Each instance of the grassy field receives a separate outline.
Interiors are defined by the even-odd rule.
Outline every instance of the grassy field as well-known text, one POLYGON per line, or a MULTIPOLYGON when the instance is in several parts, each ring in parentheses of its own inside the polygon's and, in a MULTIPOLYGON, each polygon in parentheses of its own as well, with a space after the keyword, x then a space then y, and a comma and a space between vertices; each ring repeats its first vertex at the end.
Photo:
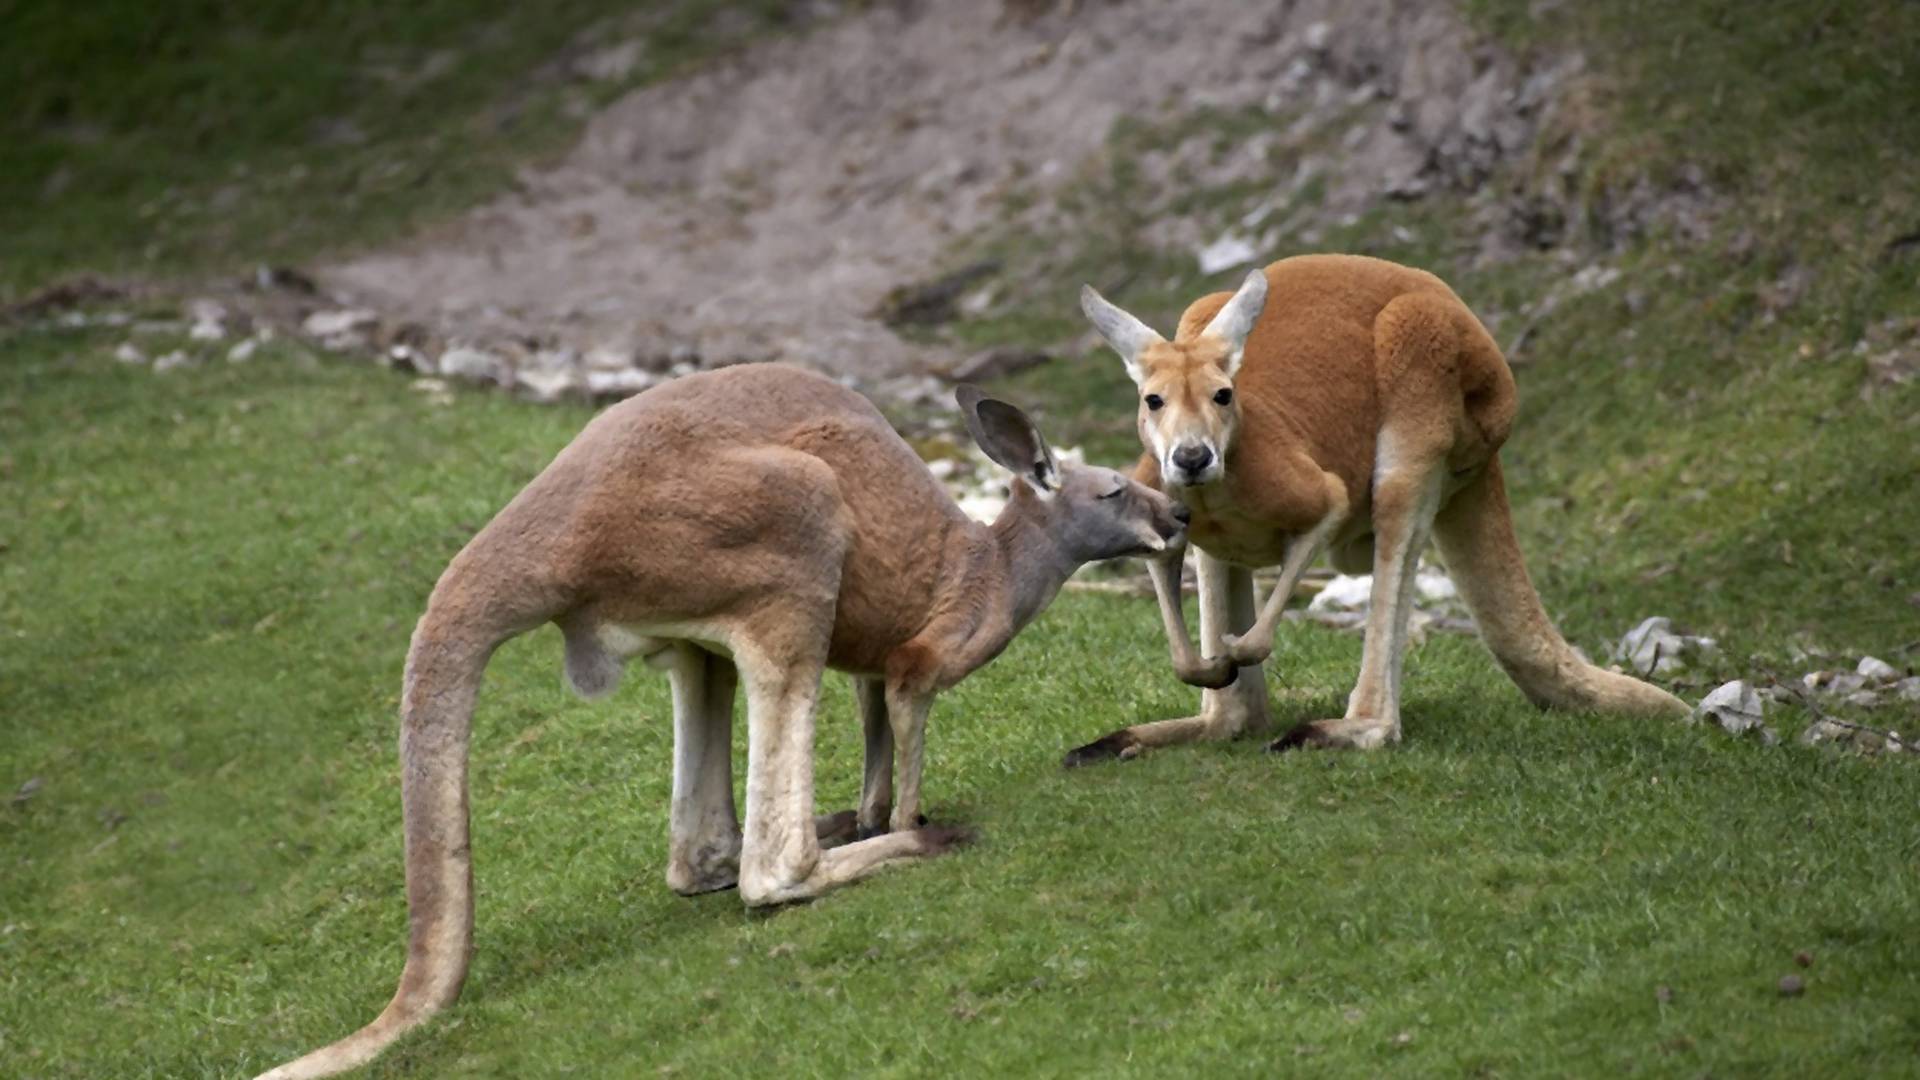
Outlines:
MULTIPOLYGON (((1920 774, 1906 762, 1731 741, 1709 729, 1533 711, 1471 640, 1440 637, 1412 655, 1407 743, 1387 754, 1263 756, 1252 743, 1169 752, 1116 768, 1060 771, 1058 753, 1121 722, 1180 713, 1192 697, 1168 675, 1151 608, 1137 601, 1071 594, 991 667, 942 701, 932 726, 929 798, 935 816, 980 827, 978 847, 775 915, 746 915, 733 893, 681 900, 662 884, 670 741, 665 683, 640 676, 607 703, 579 703, 562 691, 551 630, 514 642, 497 659, 478 713, 473 783, 480 953, 464 1002, 372 1075, 702 1074, 779 1068, 799 1075, 1042 1074, 1853 1074, 1920 1067, 1920 955, 1914 890, 1920 774), (1781 998, 1776 980, 1803 974, 1806 994, 1781 998)), ((85 335, 16 336, 0 365, 8 507, 1 521, 0 785, 21 794, 0 811, 0 1074, 23 1077, 239 1075, 343 1033, 372 1016, 392 991, 403 935, 393 711, 407 632, 443 560, 568 438, 585 414, 474 394, 440 407, 389 375, 279 351, 254 365, 152 373, 115 364, 85 335)), ((1294 626, 1281 641, 1273 692, 1282 721, 1336 712, 1357 661, 1357 638, 1294 626)), ((843 683, 832 680, 820 748, 823 807, 851 806, 857 788, 858 731, 843 683)), ((1575 622, 1604 621, 1602 595, 1556 594, 1575 622)))
MULTIPOLYGON (((1107 768, 1062 772, 1059 753, 1121 724, 1190 711, 1146 603, 1077 593, 937 707, 930 734, 929 810, 982 831, 978 847, 773 915, 747 915, 733 894, 681 900, 663 885, 670 740, 665 682, 638 672, 611 701, 584 704, 561 689, 557 634, 530 634, 496 658, 476 721, 473 792, 480 952, 462 1004, 371 1070, 372 1075, 880 1074, 1915 1075, 1920 1069, 1920 780, 1915 763, 1732 740, 1710 729, 1533 711, 1472 640, 1437 636, 1410 656, 1406 744, 1386 754, 1264 756, 1254 742, 1170 752, 1107 768)), ((254 362, 153 373, 111 361, 116 336, 0 325, 0 1013, 0 1078, 245 1075, 356 1028, 392 993, 404 931, 394 719, 405 640, 444 561, 576 431, 588 413, 468 392, 443 405, 397 376, 276 345, 254 362)), ((1920 662, 1920 385, 1873 366, 1920 312, 1918 168, 1917 67, 1886 46, 1920 31, 1914 4, 1564 5, 1545 23, 1517 0, 1475 0, 1472 13, 1520 48, 1589 42, 1608 90, 1585 142, 1592 201, 1626 178, 1699 168, 1719 200, 1704 241, 1654 232, 1605 255, 1612 283, 1563 300, 1516 355, 1523 418, 1505 454, 1532 571, 1558 621, 1591 654, 1651 613, 1723 639, 1723 657, 1676 689, 1877 654, 1907 669, 1920 662)), ((623 83, 583 85, 553 65, 621 4, 572 0, 554 10, 485 3, 345 8, 323 29, 287 5, 173 5, 147 19, 99 6, 21 9, 0 38, 0 134, 0 296, 75 270, 192 275, 311 255, 422 225, 499 189, 516 165, 563 146, 579 105, 778 22, 780 4, 717 23, 693 0, 622 25, 659 45, 623 83)), ((1103 248, 1052 235, 991 239, 1012 274, 1045 267, 1060 289, 952 332, 967 342, 1060 340, 1079 331, 1071 289, 1131 269, 1127 302, 1162 325, 1212 282, 1113 231, 1103 248)), ((1549 254, 1476 266, 1458 199, 1391 205, 1329 233, 1324 243, 1435 266, 1512 341, 1527 308, 1577 269, 1549 254)), ((1130 449, 1131 392, 1109 355, 1061 358, 1006 384, 1060 437, 1113 464, 1130 449)), ((1287 624, 1269 678, 1280 722, 1337 713, 1358 662, 1358 638, 1287 624)), ((852 805, 860 742, 844 684, 830 680, 820 746, 822 809, 852 805)), ((1090 178, 1086 202, 1124 185, 1129 130, 1116 137, 1115 175, 1090 178)), ((1193 192, 1231 222, 1252 191, 1193 192)), ((1769 717, 1789 737, 1808 717, 1788 706, 1769 717)), ((1905 732, 1920 720, 1910 708, 1872 714, 1905 732)))

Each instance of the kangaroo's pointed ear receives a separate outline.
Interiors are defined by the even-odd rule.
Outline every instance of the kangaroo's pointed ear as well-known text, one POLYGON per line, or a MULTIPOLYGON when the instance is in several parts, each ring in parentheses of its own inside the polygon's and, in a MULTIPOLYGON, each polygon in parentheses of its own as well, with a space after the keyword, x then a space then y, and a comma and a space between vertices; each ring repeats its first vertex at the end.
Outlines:
POLYGON ((1061 487, 1058 465, 1051 449, 1027 415, 1015 406, 988 396, 974 386, 964 385, 957 389, 956 398, 969 432, 974 440, 989 458, 1026 481, 1044 495, 1050 495, 1061 487))
POLYGON ((1268 285, 1264 270, 1256 269, 1249 273, 1241 286, 1208 324, 1201 334, 1217 337, 1228 345, 1228 354, 1223 366, 1229 380, 1234 377, 1243 358, 1245 342, 1266 304, 1268 285))
POLYGON ((1110 303, 1090 285, 1083 285, 1081 292, 1081 307, 1090 322, 1103 338, 1122 358, 1130 378, 1138 385, 1143 381, 1144 373, 1139 363, 1139 356, 1146 348, 1164 341, 1163 337, 1132 315, 1110 303))

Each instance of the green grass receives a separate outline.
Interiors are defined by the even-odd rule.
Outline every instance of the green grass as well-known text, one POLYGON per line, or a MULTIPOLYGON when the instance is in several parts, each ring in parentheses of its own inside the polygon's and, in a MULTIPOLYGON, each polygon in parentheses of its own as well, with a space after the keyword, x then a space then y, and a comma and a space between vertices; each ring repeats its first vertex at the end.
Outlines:
MULTIPOLYGON (((462 1004, 374 1068, 373 1075, 711 1074, 777 1068, 800 1074, 1845 1075, 1920 1073, 1920 824, 1915 764, 1734 741, 1702 728, 1532 711, 1471 640, 1438 637, 1410 656, 1406 744, 1386 754, 1263 756, 1252 743, 1167 752, 1114 768, 1060 772, 1059 752, 1121 724, 1188 711, 1147 604, 1070 594, 991 667, 941 701, 930 732, 930 810, 983 830, 979 847, 771 915, 748 915, 732 893, 685 901, 662 883, 670 763, 666 687, 642 671, 610 702, 580 703, 561 690, 555 634, 530 634, 497 657, 475 722, 474 805, 480 952, 462 1004), (1815 955, 1802 998, 1774 992, 1799 949, 1815 955)), ((393 375, 277 347, 256 363, 151 374, 106 359, 113 338, 12 328, 0 338, 0 793, 39 789, 0 807, 0 1077, 245 1075, 353 1029, 391 994, 404 936, 394 713, 411 622, 444 561, 574 433, 588 414, 469 392, 439 406, 393 375)), ((1724 659, 1690 681, 1804 669, 1793 648, 1913 665, 1920 584, 1920 380, 1868 393, 1858 341, 1883 319, 1920 314, 1920 256, 1886 246, 1920 224, 1915 98, 1914 4, 1561 5, 1543 20, 1511 0, 1474 0, 1474 16, 1522 49, 1581 42, 1603 82, 1581 134, 1583 199, 1698 168, 1722 201, 1706 243, 1655 233, 1605 256, 1621 280, 1561 305, 1517 357, 1523 416, 1505 453, 1532 572, 1560 624, 1591 653, 1647 614, 1667 614, 1726 641, 1724 659), (1769 312, 1771 284, 1796 263, 1812 278, 1797 304, 1769 312)), ((76 270, 189 276, 337 250, 428 223, 500 190, 515 166, 565 146, 576 104, 612 92, 561 76, 553 57, 633 32, 654 44, 627 86, 778 23, 776 4, 729 22, 694 0, 631 16, 609 0, 521 9, 489 1, 390 7, 14 5, 1 38, 0 295, 76 270)), ((1059 231, 980 239, 1020 286, 1011 305, 951 331, 962 344, 1057 342, 1080 332, 1072 290, 1091 279, 1162 327, 1196 294, 1224 285, 1143 244, 1128 155, 1167 136, 1135 124, 1070 194, 1059 231)), ((1549 256, 1475 265, 1465 205, 1437 198, 1382 208, 1320 242, 1434 267, 1512 341, 1523 309, 1571 272, 1549 256)), ((1089 353, 1039 367, 1002 387, 1041 408, 1050 434, 1112 464, 1132 455, 1131 392, 1112 357, 1089 353)), ((1337 713, 1359 660, 1357 638, 1289 624, 1269 686, 1280 722, 1337 713)), ((832 679, 819 748, 822 809, 852 805, 860 752, 848 694, 832 679)), ((1262 190, 1182 191, 1180 206, 1234 220, 1262 190)), ((1201 116, 1228 148, 1259 116, 1201 116)), ((1771 721, 1790 736, 1806 715, 1777 707, 1771 721)), ((1905 732, 1920 716, 1874 713, 1905 732)))
MULTIPOLYGON (((1669 1075, 1902 1073, 1920 1068, 1919 818, 1920 776, 1911 763, 1733 741, 1705 728, 1533 711, 1471 640, 1438 638, 1412 653, 1406 743, 1388 754, 1263 756, 1252 743, 1169 752, 1109 768, 1062 772, 1059 752, 1121 723, 1181 713, 1194 697, 1170 676, 1150 605, 1070 594, 994 664, 941 701, 931 731, 929 800, 935 817, 979 825, 979 846, 770 916, 745 913, 734 894, 678 899, 662 883, 671 737, 664 683, 640 670, 610 702, 581 703, 562 691, 551 630, 511 643, 494 662, 476 721, 473 799, 480 907, 477 963, 461 1005, 373 1069, 372 1075, 623 1075, 781 1069, 798 1074, 1669 1075), (1799 949, 1815 954, 1802 998, 1774 992, 1799 949)), ((1 553, 0 791, 43 785, 0 817, 0 1074, 24 1077, 242 1075, 346 1032, 378 1011, 396 979, 404 930, 393 712, 410 624, 443 561, 571 435, 587 414, 470 393, 437 407, 392 375, 279 350, 255 364, 152 373, 112 363, 96 337, 25 332, 0 343, 1 553)), ((1272 692, 1281 722, 1336 712, 1358 661, 1356 637, 1291 626, 1281 640, 1272 692)), ((843 681, 832 679, 819 748, 822 808, 852 805, 860 741, 843 681)), ((1574 625, 1607 621, 1603 594, 1556 593, 1574 625)))
POLYGON ((665 76, 787 19, 778 0, 674 0, 642 6, 613 0, 563 0, 535 5, 489 0, 423 0, 406 4, 188 1, 156 5, 127 0, 93 0, 83 6, 20 0, 0 5, 0 138, 8 149, 0 158, 0 297, 79 270, 143 276, 234 272, 256 262, 292 261, 396 236, 501 192, 519 164, 565 148, 592 106, 635 84, 665 76), (645 43, 631 74, 598 82, 574 74, 567 62, 630 39, 645 43))

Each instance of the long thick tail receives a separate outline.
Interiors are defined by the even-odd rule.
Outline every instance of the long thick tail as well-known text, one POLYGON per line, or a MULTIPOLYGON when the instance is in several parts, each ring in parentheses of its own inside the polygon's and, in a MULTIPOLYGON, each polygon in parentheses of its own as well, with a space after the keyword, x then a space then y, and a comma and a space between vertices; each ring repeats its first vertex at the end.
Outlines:
POLYGON ((469 838, 467 775, 471 720, 482 673, 494 649, 506 635, 476 639, 458 603, 441 604, 442 588, 415 629, 406 664, 401 711, 400 753, 402 765, 406 891, 409 911, 408 951, 397 991, 378 1017, 358 1032, 264 1073, 258 1080, 292 1080, 333 1075, 364 1065, 405 1033, 456 1001, 469 968, 474 913, 469 838))
POLYGON ((1645 682, 1598 668, 1576 655, 1548 618, 1527 573, 1514 531, 1500 463, 1496 457, 1470 486, 1456 493, 1436 518, 1434 531, 1441 553, 1479 627, 1482 638, 1507 673, 1531 701, 1543 708, 1586 709, 1652 716, 1684 717, 1691 709, 1680 699, 1645 682))

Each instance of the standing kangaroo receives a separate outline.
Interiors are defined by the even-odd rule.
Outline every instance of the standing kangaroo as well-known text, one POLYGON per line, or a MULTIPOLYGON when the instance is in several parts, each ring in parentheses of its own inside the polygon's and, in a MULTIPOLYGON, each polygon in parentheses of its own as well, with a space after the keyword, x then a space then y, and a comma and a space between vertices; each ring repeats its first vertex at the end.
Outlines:
POLYGON ((1182 532, 1186 512, 1165 495, 1110 469, 1060 464, 1021 410, 965 387, 957 395, 970 434, 989 457, 1015 474, 1010 502, 991 527, 967 518, 878 411, 859 395, 819 375, 780 365, 745 365, 689 376, 625 401, 601 414, 455 557, 435 586, 413 636, 404 674, 400 744, 410 942, 393 1001, 361 1031, 264 1074, 276 1080, 330 1075, 358 1066, 456 999, 467 972, 474 924, 466 774, 471 715, 484 668, 498 645, 550 621, 563 631, 566 681, 587 697, 611 692, 627 659, 641 657, 670 674, 674 716, 674 758, 667 881, 684 895, 737 886, 749 907, 810 898, 894 862, 936 855, 963 838, 955 830, 918 827, 924 725, 933 696, 993 659, 1086 561, 1164 551, 1182 532), (825 667, 854 673, 865 734, 865 772, 859 811, 814 821, 813 747, 817 693, 825 667), (736 683, 745 683, 749 734, 744 834, 735 813, 730 754, 736 683), (853 816, 861 840, 823 851, 818 833, 853 816))
POLYGON ((1190 541, 1198 547, 1202 658, 1193 653, 1180 606, 1180 562, 1161 559, 1150 568, 1177 673, 1204 688, 1199 715, 1124 728, 1067 754, 1070 765, 1174 743, 1258 733, 1269 725, 1261 664, 1270 653, 1276 623, 1300 575, 1324 548, 1342 571, 1358 572, 1370 562, 1374 576, 1360 672, 1343 717, 1301 723, 1268 747, 1320 746, 1372 749, 1401 738, 1401 677, 1415 569, 1431 530, 1490 651, 1522 691, 1539 706, 1679 717, 1689 710, 1679 699, 1646 683, 1599 669, 1580 658, 1552 626, 1529 579, 1514 533, 1497 452, 1510 431, 1516 399, 1513 375, 1488 332, 1449 287, 1429 273, 1364 256, 1314 255, 1286 259, 1250 273, 1236 293, 1205 296, 1187 308, 1171 343, 1087 287, 1081 305, 1095 328, 1119 354, 1141 395, 1136 423, 1145 449, 1134 478, 1175 491, 1191 511, 1190 541), (1280 580, 1257 613, 1250 569, 1279 564, 1280 580))

